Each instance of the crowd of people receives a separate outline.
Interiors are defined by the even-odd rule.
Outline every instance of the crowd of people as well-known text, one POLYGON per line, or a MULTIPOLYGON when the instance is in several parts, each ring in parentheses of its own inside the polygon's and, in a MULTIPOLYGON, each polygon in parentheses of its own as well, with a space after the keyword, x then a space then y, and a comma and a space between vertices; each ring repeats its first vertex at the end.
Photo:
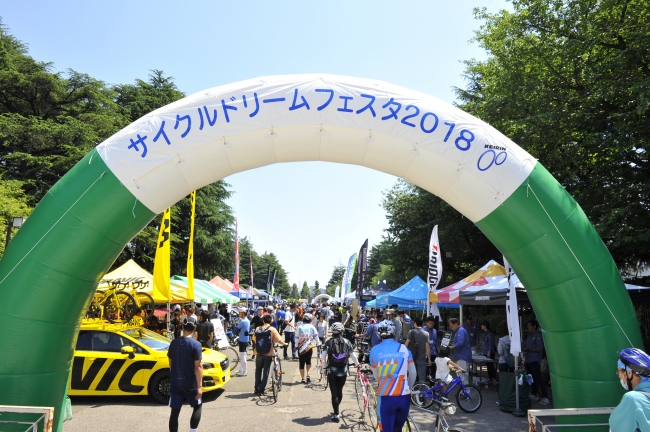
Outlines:
MULTIPOLYGON (((494 336, 487 321, 482 321, 480 334, 470 315, 462 326, 458 319, 452 318, 447 322, 451 335, 448 345, 441 345, 437 317, 413 318, 403 311, 393 309, 361 311, 353 317, 349 306, 338 304, 318 306, 292 303, 262 306, 254 308, 242 307, 229 312, 227 307, 217 307, 211 312, 190 307, 175 309, 171 330, 178 345, 170 349, 170 367, 174 378, 174 357, 184 347, 186 354, 194 361, 177 361, 178 368, 184 367, 181 376, 188 382, 200 376, 200 348, 214 344, 214 327, 211 320, 218 319, 226 329, 232 329, 239 339, 240 369, 236 376, 246 376, 248 372, 247 351, 252 343, 255 366, 254 394, 264 397, 273 355, 280 346, 285 360, 297 360, 302 384, 309 384, 314 353, 319 350, 321 360, 326 369, 333 413, 330 421, 340 422, 340 407, 350 365, 371 369, 377 387, 378 415, 382 431, 399 431, 403 426, 409 413, 410 391, 416 381, 441 380, 444 386, 452 380, 452 368, 461 374, 469 370, 474 351, 494 360, 494 366, 488 362, 488 378, 496 380, 496 371, 513 371, 514 367, 507 329, 500 328, 494 336)), ((633 349, 620 352, 617 373, 624 388, 637 391, 625 397, 610 419, 612 424, 644 424, 650 417, 650 357, 640 350, 633 349)), ((549 403, 547 386, 540 371, 544 349, 539 323, 531 319, 527 324, 528 334, 522 347, 525 369, 533 378, 531 397, 543 405, 549 403)), ((172 379, 172 393, 170 431, 176 430, 180 401, 187 399, 193 408, 190 431, 195 430, 200 419, 201 390, 188 391, 186 383, 178 384, 172 379)), ((629 429, 612 427, 613 431, 629 429)))

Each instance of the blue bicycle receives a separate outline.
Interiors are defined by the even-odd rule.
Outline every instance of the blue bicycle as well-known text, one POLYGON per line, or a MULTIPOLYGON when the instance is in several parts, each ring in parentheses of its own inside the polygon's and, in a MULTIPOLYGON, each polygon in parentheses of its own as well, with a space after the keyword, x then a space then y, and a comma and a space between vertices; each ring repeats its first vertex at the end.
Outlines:
POLYGON ((445 402, 449 400, 448 396, 456 387, 460 386, 456 395, 457 406, 461 408, 464 412, 471 413, 475 412, 482 406, 482 396, 479 388, 471 384, 465 385, 460 377, 456 376, 446 387, 444 391, 445 384, 440 380, 430 381, 429 383, 420 381, 415 383, 411 392, 411 401, 415 406, 423 408, 429 408, 434 402, 434 400, 445 402))

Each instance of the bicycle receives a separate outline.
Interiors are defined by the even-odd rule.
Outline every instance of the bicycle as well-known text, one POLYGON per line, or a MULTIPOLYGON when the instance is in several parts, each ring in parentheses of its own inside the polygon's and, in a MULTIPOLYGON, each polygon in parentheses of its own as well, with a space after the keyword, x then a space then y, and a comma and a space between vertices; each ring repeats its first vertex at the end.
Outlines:
MULTIPOLYGON (((460 432, 458 429, 450 429, 448 421, 452 415, 456 412, 456 408, 454 404, 450 402, 443 402, 435 399, 433 403, 438 404, 438 412, 428 410, 418 407, 415 408, 429 413, 436 414, 436 419, 434 432, 460 432)), ((412 416, 410 412, 402 431, 409 432, 414 432, 412 431, 420 432, 420 430, 412 416)))
POLYGON ((316 375, 316 381, 320 383, 322 381, 324 374, 324 370, 323 363, 321 357, 323 349, 321 344, 317 347, 317 354, 316 375))
POLYGON ((95 292, 94 296, 89 305, 84 318, 100 318, 103 316, 111 323, 116 323, 127 322, 132 319, 138 307, 136 301, 132 295, 123 290, 117 291, 118 284, 112 285, 103 292, 95 292))
POLYGON ((464 412, 471 413, 475 412, 482 406, 482 396, 478 387, 470 384, 465 385, 460 377, 456 376, 449 384, 445 392, 442 391, 444 384, 440 379, 432 383, 431 387, 428 383, 421 381, 414 384, 411 394, 411 403, 417 407, 427 408, 431 406, 435 400, 447 402, 449 393, 460 384, 460 388, 456 394, 456 400, 457 404, 464 412))
POLYGON ((271 371, 270 370, 271 380, 271 386, 272 396, 275 402, 277 402, 278 395, 282 388, 282 371, 281 362, 280 358, 277 353, 277 348, 280 346, 276 344, 274 354, 270 357, 272 357, 271 371))
POLYGON ((372 375, 372 371, 368 368, 364 368, 360 365, 357 369, 357 373, 355 381, 355 388, 357 399, 362 421, 366 414, 368 415, 369 423, 373 430, 376 430, 378 426, 377 409, 377 398, 374 389, 370 383, 367 375, 372 375))
MULTIPOLYGON (((154 305, 154 301, 151 295, 143 291, 138 291, 139 289, 147 287, 149 285, 149 281, 136 280, 136 281, 131 282, 131 290, 127 292, 135 299, 137 304, 143 312, 143 317, 145 321, 150 319, 153 316, 155 307, 154 305)), ((124 292, 129 285, 128 282, 122 282, 119 284, 124 285, 124 292)))

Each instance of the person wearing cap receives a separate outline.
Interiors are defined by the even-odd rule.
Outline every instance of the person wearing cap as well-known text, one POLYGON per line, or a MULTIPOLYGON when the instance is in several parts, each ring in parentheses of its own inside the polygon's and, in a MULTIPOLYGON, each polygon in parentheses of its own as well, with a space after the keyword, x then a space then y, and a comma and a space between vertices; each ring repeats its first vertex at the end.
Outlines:
POLYGON ((619 352, 616 374, 621 385, 626 391, 619 404, 610 415, 609 424, 611 432, 637 431, 650 432, 650 356, 640 349, 634 348, 627 348, 619 352))
POLYGON ((402 322, 398 317, 394 309, 386 309, 385 314, 387 315, 387 319, 391 321, 395 327, 394 338, 396 342, 403 342, 402 333, 402 322))
POLYGON ((246 352, 250 339, 250 322, 247 316, 247 308, 240 308, 239 313, 241 320, 232 333, 239 334, 239 346, 240 366, 240 370, 235 374, 238 376, 247 376, 247 367, 246 352))
POLYGON ((182 337, 175 339, 170 343, 167 354, 170 368, 170 395, 169 406, 171 410, 169 425, 170 432, 178 432, 178 420, 184 399, 193 409, 190 421, 190 432, 196 432, 200 421, 202 409, 202 351, 201 344, 191 336, 196 328, 195 322, 186 318, 183 322, 183 333, 182 337))

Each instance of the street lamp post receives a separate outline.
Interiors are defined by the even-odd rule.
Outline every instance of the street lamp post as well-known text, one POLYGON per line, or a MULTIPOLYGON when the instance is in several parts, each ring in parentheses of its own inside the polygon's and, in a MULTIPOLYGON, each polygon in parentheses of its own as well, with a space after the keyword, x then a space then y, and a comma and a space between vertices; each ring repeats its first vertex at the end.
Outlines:
POLYGON ((5 250, 5 252, 8 247, 9 243, 11 239, 11 234, 12 228, 19 228, 24 223, 25 219, 21 217, 17 217, 8 223, 6 238, 5 250))

